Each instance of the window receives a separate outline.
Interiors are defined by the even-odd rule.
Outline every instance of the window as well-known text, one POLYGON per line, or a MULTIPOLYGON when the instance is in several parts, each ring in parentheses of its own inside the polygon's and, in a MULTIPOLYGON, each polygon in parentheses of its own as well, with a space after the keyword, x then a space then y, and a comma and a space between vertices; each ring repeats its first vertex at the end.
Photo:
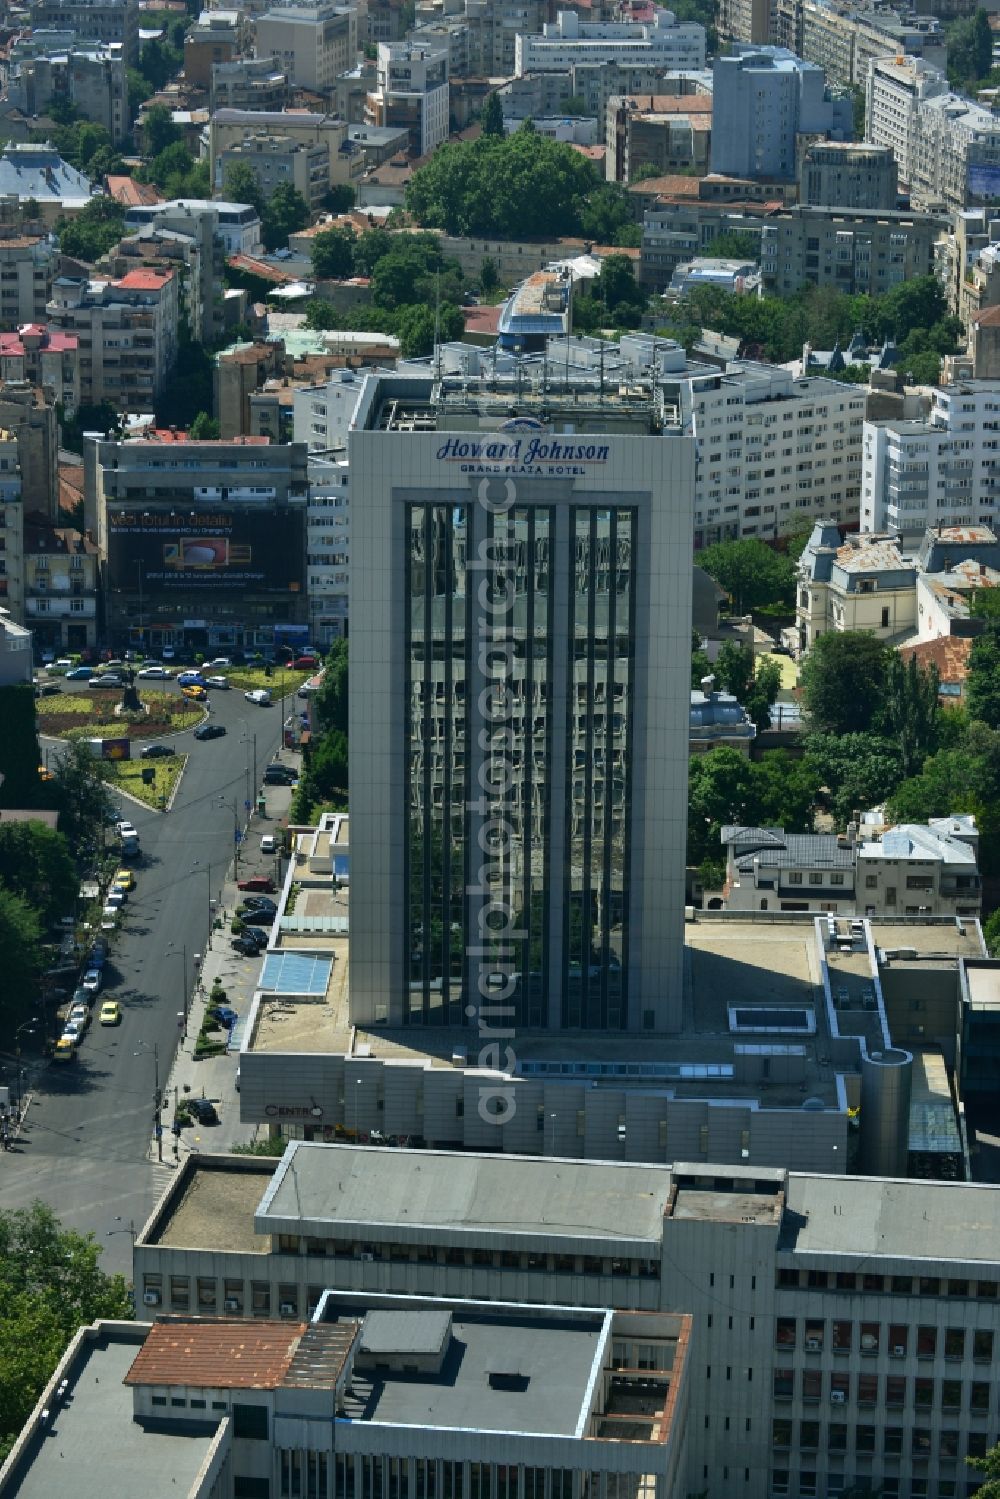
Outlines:
POLYGON ((778 1318, 776 1322, 775 1345, 781 1348, 794 1348, 796 1344, 796 1320, 792 1318, 778 1318))
POLYGON ((874 1355, 878 1353, 880 1341, 880 1328, 878 1324, 868 1323, 861 1323, 860 1349, 863 1355, 874 1355))
POLYGON ((266 1406, 238 1403, 234 1401, 232 1409, 234 1425, 234 1436, 239 1439, 268 1440, 269 1433, 268 1410, 266 1406))
POLYGON ((917 1358, 934 1358, 936 1354, 937 1340, 937 1328, 929 1326, 919 1326, 917 1330, 917 1358))
POLYGON ((839 1291, 855 1291, 857 1284, 857 1277, 854 1273, 841 1272, 837 1272, 836 1277, 836 1289, 839 1291))
POLYGON ((901 1409, 905 1405, 906 1385, 906 1379, 898 1376, 888 1376, 886 1382, 886 1407, 894 1409, 901 1409))
POLYGON ((865 1407, 873 1407, 877 1404, 878 1394, 878 1376, 873 1374, 861 1374, 858 1379, 858 1405, 865 1407))
POLYGON ((970 1391, 970 1410, 975 1413, 987 1413, 990 1408, 989 1394, 990 1388, 989 1384, 984 1382, 973 1382, 970 1391))
POLYGON ((779 1449, 792 1447, 792 1421, 784 1418, 777 1418, 772 1421, 772 1447, 779 1449))
POLYGON ((847 1353, 851 1351, 852 1342, 853 1324, 848 1321, 835 1321, 832 1325, 832 1345, 834 1353, 847 1353))
POLYGON ((876 1434, 877 1427, 869 1425, 858 1425, 855 1429, 855 1448, 858 1453, 866 1453, 871 1454, 875 1452, 876 1434))
POLYGON ((942 1409, 956 1411, 961 1409, 962 1397, 962 1389, 961 1382, 957 1380, 943 1380, 942 1385, 942 1409))
POLYGON ((802 1398, 804 1403, 817 1404, 822 1396, 822 1371, 809 1369, 803 1372, 802 1398))
POLYGON ((903 1429, 899 1427, 886 1427, 884 1431, 883 1452, 889 1456, 902 1454, 903 1429))
POLYGON ((891 1357, 904 1357, 907 1351, 908 1339, 908 1327, 904 1324, 889 1324, 888 1351, 891 1357))
POLYGON ((933 1407, 934 1385, 933 1379, 925 1378, 917 1378, 915 1382, 915 1388, 914 1403, 917 1410, 929 1410, 933 1407))
POLYGON ((833 1452, 845 1452, 847 1447, 847 1435, 848 1429, 846 1425, 841 1423, 831 1423, 828 1432, 828 1451, 833 1452))
POLYGON ((800 1432, 799 1445, 802 1450, 817 1450, 819 1445, 819 1435, 820 1427, 818 1421, 804 1421, 800 1422, 800 1432))
POLYGON ((949 1328, 945 1330, 944 1345, 944 1355, 946 1359, 959 1360, 964 1359, 965 1349, 965 1330, 961 1328, 949 1328))
POLYGON ((993 1357, 994 1335, 992 1331, 986 1330, 978 1330, 973 1333, 973 1359, 977 1362, 990 1362, 993 1357))

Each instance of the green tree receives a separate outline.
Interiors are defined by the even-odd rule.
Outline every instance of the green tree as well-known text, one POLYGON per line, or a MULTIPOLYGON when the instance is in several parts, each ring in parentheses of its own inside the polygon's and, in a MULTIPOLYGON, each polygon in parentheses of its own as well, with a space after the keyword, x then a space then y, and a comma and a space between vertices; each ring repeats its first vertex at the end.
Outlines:
POLYGON ((758 808, 750 763, 738 749, 723 745, 705 754, 691 758, 689 772, 687 864, 699 865, 706 859, 718 859, 721 829, 724 824, 756 825, 758 808))
POLYGON ((883 734, 900 745, 902 775, 907 777, 920 769, 926 757, 936 745, 939 710, 939 676, 936 668, 922 669, 913 655, 906 661, 896 652, 891 652, 886 661, 885 667, 883 700, 877 716, 877 724, 883 734))
POLYGON ((49 804, 59 812, 59 828, 81 864, 86 863, 95 849, 99 847, 113 806, 113 801, 106 782, 104 763, 94 758, 85 746, 78 742, 67 742, 53 768, 53 780, 44 784, 49 804))
POLYGON ((749 611, 775 605, 790 610, 794 604, 795 566, 789 558, 777 552, 758 539, 717 543, 698 553, 698 562, 730 596, 735 613, 741 615, 749 611))
POLYGON ((189 337, 186 326, 182 326, 177 356, 171 378, 156 401, 156 417, 161 426, 188 427, 202 412, 210 417, 214 406, 214 366, 202 343, 189 337))
POLYGON ((150 87, 151 92, 159 91, 180 69, 183 59, 182 54, 165 41, 153 37, 141 47, 139 59, 139 71, 150 87))
POLYGON ((124 207, 112 198, 94 196, 72 220, 61 219, 55 226, 61 252, 65 255, 93 264, 121 239, 124 227, 124 207))
POLYGON ((947 52, 947 70, 949 81, 957 88, 971 88, 989 75, 992 68, 992 33, 987 12, 978 8, 973 15, 954 21, 946 30, 947 52))
POLYGON ((312 240, 311 259, 313 273, 319 279, 346 279, 353 275, 355 235, 351 229, 334 228, 316 235, 312 240))
POLYGON ((3 732, 0 736, 0 808, 35 808, 44 805, 43 786, 38 774, 40 759, 36 725, 34 693, 30 683, 0 687, 0 719, 3 723, 3 732))
POLYGON ((197 441, 211 441, 218 440, 221 435, 220 422, 201 409, 195 416, 188 429, 188 434, 191 439, 197 441))
POLYGON ((580 210, 579 221, 579 230, 584 237, 598 244, 607 245, 616 243, 616 234, 624 227, 631 227, 634 223, 631 200, 624 186, 610 181, 594 188, 588 195, 580 210))
POLYGON ((347 640, 341 639, 331 645, 324 664, 324 672, 321 686, 313 699, 313 711, 315 720, 322 731, 334 729, 346 735, 348 731, 349 689, 349 657, 347 640))
POLYGON ((721 645, 715 664, 716 677, 723 688, 734 695, 740 703, 745 703, 754 675, 754 659, 751 650, 745 645, 727 640, 721 645))
POLYGON ((354 248, 354 264, 356 274, 370 276, 379 260, 391 251, 395 236, 382 227, 374 227, 364 231, 359 235, 354 248))
POLYGON ((482 293, 487 295, 496 289, 499 284, 499 276, 496 263, 491 257, 484 257, 481 264, 479 276, 479 286, 482 293))
POLYGON ((813 762, 783 749, 765 752, 759 760, 751 763, 752 806, 757 824, 782 826, 786 831, 803 832, 810 830, 819 788, 818 770, 813 762))
POLYGON ((757 662, 755 674, 743 703, 751 719, 760 732, 771 726, 771 709, 775 703, 781 686, 781 670, 777 662, 771 658, 766 657, 757 662))
POLYGON ((844 828, 856 811, 884 803, 903 780, 900 744, 872 733, 830 734, 809 732, 804 741, 807 756, 815 764, 820 785, 825 791, 828 804, 838 827, 844 828))
POLYGON ((883 703, 890 648, 867 631, 844 632, 829 631, 816 640, 803 665, 800 678, 804 703, 812 728, 824 732, 843 734, 866 731, 874 725, 883 703))
POLYGON ((262 218, 265 210, 265 200, 257 175, 247 162, 238 161, 228 164, 224 174, 224 193, 227 200, 253 206, 262 218))
POLYGON ((64 1229, 50 1209, 37 1200, 30 1208, 0 1212, 0 1441, 6 1454, 77 1329, 100 1318, 129 1319, 134 1315, 123 1276, 108 1276, 99 1266, 101 1250, 92 1236, 64 1229))
POLYGON ((482 108, 480 119, 481 131, 484 136, 503 137, 504 133, 504 126, 502 105, 498 91, 492 91, 487 95, 482 108))
POLYGON ((996 1445, 982 1457, 968 1457, 966 1460, 969 1465, 986 1475, 985 1481, 971 1499, 1000 1499, 1000 1445, 996 1445))
POLYGON ((332 184, 324 198, 324 206, 328 212, 335 214, 346 214, 354 207, 356 200, 356 190, 351 184, 347 183, 332 184))
POLYGON ((757 261, 760 256, 760 236, 751 232, 731 231, 715 236, 704 252, 705 256, 757 261))
POLYGON ((395 315, 396 333, 400 340, 401 352, 405 358, 419 358, 432 354, 435 344, 435 329, 442 343, 452 342, 460 338, 464 329, 464 318, 461 310, 453 304, 446 303, 435 309, 422 304, 400 307, 395 315))
MULTIPOLYGON (((987 918, 982 921, 982 931, 989 955, 994 958, 1000 955, 1000 909, 996 909, 987 918)), ((1000 1489, 996 1492, 1000 1496, 1000 1489)))
MULTIPOLYGON (((966 703, 969 716, 994 728, 1000 728, 1000 619, 988 619, 986 631, 973 639, 969 659, 969 672, 966 690, 966 703)), ((974 609, 977 595, 973 595, 974 609)))
POLYGON ((180 141, 182 137, 179 127, 174 124, 170 111, 164 105, 154 105, 146 112, 143 122, 143 135, 146 153, 151 158, 155 158, 170 146, 180 141))
POLYGON ((292 185, 283 183, 278 186, 267 202, 262 218, 262 236, 266 249, 271 250, 287 246, 289 235, 309 225, 311 217, 310 210, 304 197, 292 185))
POLYGON ((74 910, 78 884, 78 878, 65 836, 40 821, 0 824, 0 884, 36 908, 47 923, 74 910))
POLYGON ((603 260, 595 285, 595 294, 612 315, 628 311, 638 314, 647 301, 647 293, 637 285, 632 260, 625 255, 610 255, 603 260))
POLYGON ((41 946, 42 928, 37 908, 22 896, 0 885, 0 969, 4 977, 0 993, 0 1023, 8 1032, 32 1013, 37 1003, 39 980, 42 964, 41 946))
POLYGON ((713 673, 712 665, 704 648, 702 640, 697 631, 692 630, 691 665, 691 690, 700 690, 703 679, 713 673))

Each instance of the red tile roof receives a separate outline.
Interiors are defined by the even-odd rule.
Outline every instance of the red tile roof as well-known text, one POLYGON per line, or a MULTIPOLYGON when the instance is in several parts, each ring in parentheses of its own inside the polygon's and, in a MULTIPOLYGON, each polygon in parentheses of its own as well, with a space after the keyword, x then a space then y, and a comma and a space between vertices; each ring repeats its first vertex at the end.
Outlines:
POLYGON ((229 1321, 191 1322, 160 1321, 154 1324, 123 1382, 127 1385, 160 1387, 178 1385, 207 1388, 274 1389, 282 1384, 307 1325, 303 1323, 229 1321))
POLYGON ((171 270, 160 272, 147 269, 130 271, 113 283, 118 289, 156 291, 161 290, 172 278, 175 273, 171 270))
POLYGON ((107 179, 108 193, 113 199, 128 206, 150 206, 163 201, 162 195, 154 185, 139 182, 130 175, 108 175, 107 179))
POLYGON ((300 279, 299 274, 265 262, 258 258, 244 254, 236 254, 227 258, 227 265, 232 269, 245 272, 279 285, 294 283, 300 279))
POLYGON ((902 647, 899 653, 906 659, 913 656, 921 667, 927 667, 932 664, 936 665, 941 683, 958 683, 964 686, 968 676, 972 639, 949 635, 915 645, 902 647))
POLYGON ((982 325, 993 326, 1000 325, 1000 306, 992 306, 984 309, 974 315, 973 321, 976 326, 982 325))

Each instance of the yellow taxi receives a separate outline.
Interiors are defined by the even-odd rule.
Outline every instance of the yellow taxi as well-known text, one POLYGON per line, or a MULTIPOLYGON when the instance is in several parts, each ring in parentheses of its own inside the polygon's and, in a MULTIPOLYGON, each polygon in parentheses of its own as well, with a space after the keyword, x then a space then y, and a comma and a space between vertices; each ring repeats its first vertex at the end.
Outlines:
POLYGON ((108 1000, 103 1003, 100 1011, 99 1022, 101 1026, 116 1026, 122 1021, 122 1012, 120 1002, 113 1000, 108 1000))
POLYGON ((53 1054, 53 1060, 57 1062, 68 1062, 74 1060, 76 1055, 76 1048, 72 1039, 63 1035, 56 1043, 53 1054))
POLYGON ((135 879, 134 874, 129 868, 121 868, 116 871, 112 884, 128 892, 135 890, 135 879))
POLYGON ((190 699, 197 701, 204 701, 208 695, 205 687, 195 685, 181 687, 181 694, 190 699))

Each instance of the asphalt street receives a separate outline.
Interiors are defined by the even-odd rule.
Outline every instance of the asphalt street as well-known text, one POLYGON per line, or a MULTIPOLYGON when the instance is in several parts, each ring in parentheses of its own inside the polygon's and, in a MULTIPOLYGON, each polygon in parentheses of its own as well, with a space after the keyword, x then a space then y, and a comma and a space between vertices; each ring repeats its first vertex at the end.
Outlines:
POLYGON ((211 693, 212 719, 227 726, 227 736, 197 743, 189 731, 169 738, 189 759, 170 811, 162 815, 123 798, 123 814, 139 831, 143 857, 135 866, 136 884, 112 947, 93 1023, 73 1064, 31 1064, 32 1101, 21 1141, 0 1158, 0 1208, 19 1207, 39 1198, 51 1206, 67 1226, 91 1232, 105 1245, 104 1268, 129 1271, 131 1256, 130 1223, 140 1228, 174 1168, 148 1162, 156 1075, 163 1088, 180 1035, 178 1014, 196 976, 194 955, 204 951, 209 925, 209 899, 218 897, 234 849, 234 819, 243 828, 256 785, 279 745, 282 719, 279 703, 264 709, 247 702, 240 691, 211 693), (120 999, 125 1017, 119 1027, 101 1028, 97 1022, 99 1001, 105 997, 120 999))

